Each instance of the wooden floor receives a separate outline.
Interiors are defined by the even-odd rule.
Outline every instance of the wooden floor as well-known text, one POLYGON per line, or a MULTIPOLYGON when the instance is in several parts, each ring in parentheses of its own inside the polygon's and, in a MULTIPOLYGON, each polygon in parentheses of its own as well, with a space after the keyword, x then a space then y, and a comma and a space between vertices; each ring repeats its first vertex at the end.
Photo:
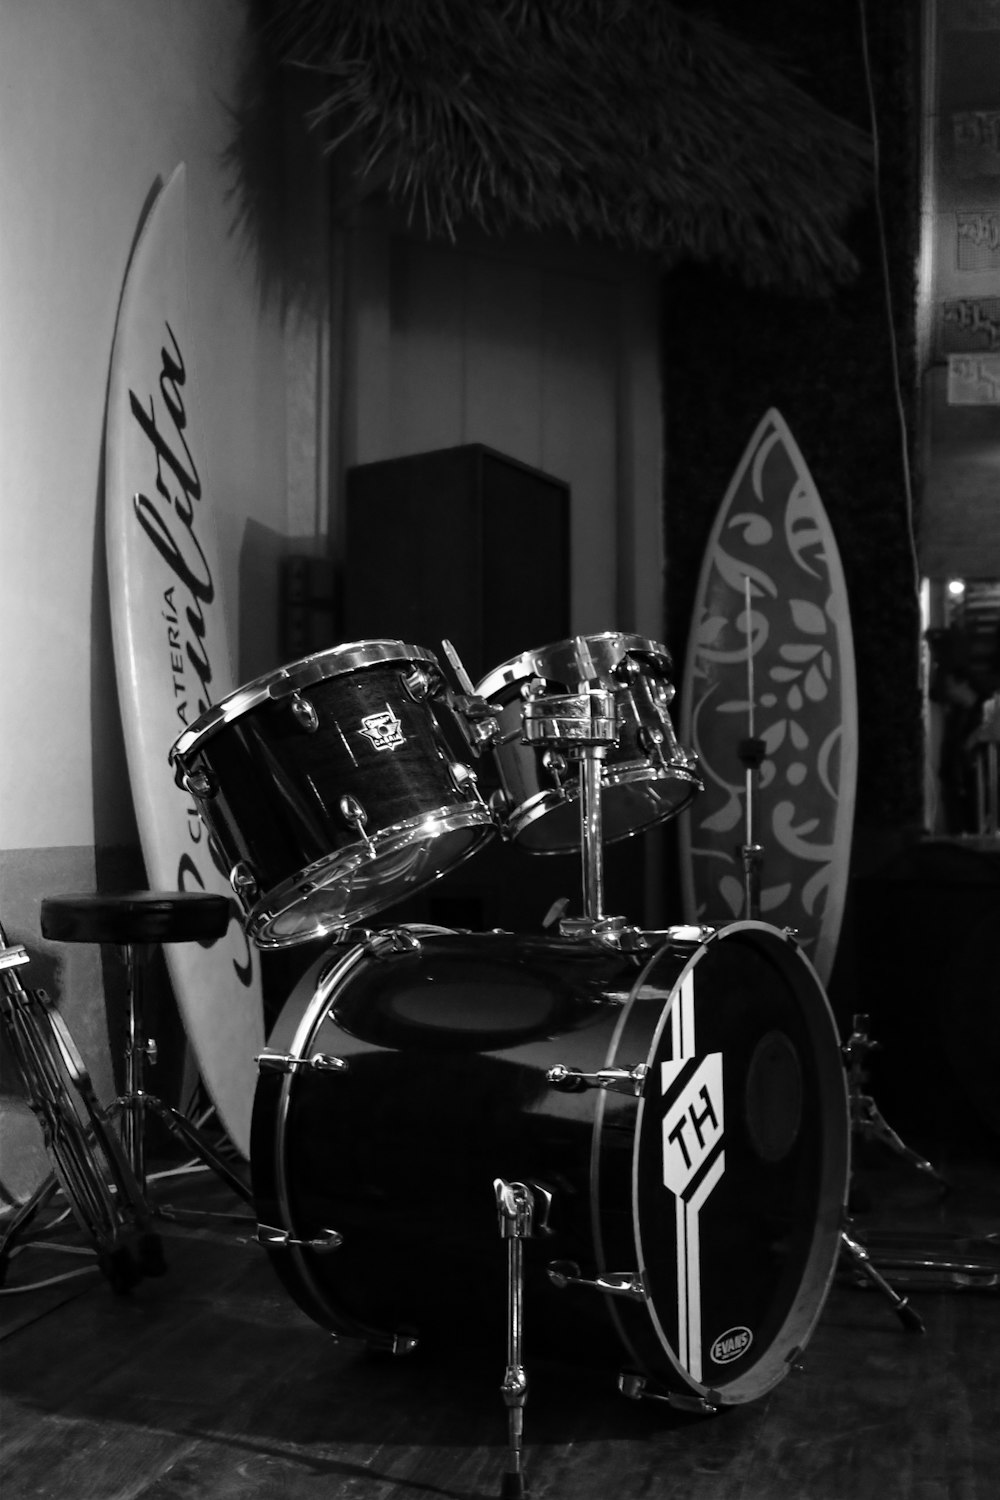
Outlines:
MULTIPOLYGON (((262 1251, 241 1242, 245 1227, 194 1228, 166 1225, 169 1272, 119 1296, 97 1272, 57 1287, 0 1297, 2 1500, 228 1500, 410 1497, 414 1500, 455 1500, 500 1494, 507 1420, 499 1393, 506 1351, 488 1363, 462 1355, 444 1365, 371 1355, 336 1345, 291 1302, 262 1251)), ((565 1500, 650 1496, 702 1500, 995 1500, 1000 1493, 1000 1290, 907 1288, 927 1327, 923 1336, 906 1331, 882 1295, 837 1278, 803 1365, 758 1402, 699 1419, 617 1394, 614 1369, 597 1378, 538 1361, 529 1365, 525 1471, 531 1496, 565 1500)), ((855 1221, 863 1233, 885 1228, 928 1245, 932 1235, 980 1236, 1000 1230, 1000 1151, 988 1149, 938 1161, 954 1177, 954 1191, 941 1199, 930 1181, 878 1149, 856 1178, 870 1205, 855 1221)), ((66 1268, 49 1250, 25 1249, 11 1263, 6 1285, 19 1287, 66 1268)), ((173 1189, 173 1201, 228 1203, 213 1178, 173 1189)))

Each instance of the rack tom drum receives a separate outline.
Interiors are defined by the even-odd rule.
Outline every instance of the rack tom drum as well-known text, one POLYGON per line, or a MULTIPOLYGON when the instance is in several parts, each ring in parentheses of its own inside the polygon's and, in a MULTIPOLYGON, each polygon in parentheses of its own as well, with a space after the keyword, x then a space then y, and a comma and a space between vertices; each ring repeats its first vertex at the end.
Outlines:
POLYGON ((322 936, 369 917, 424 886, 471 855, 495 830, 471 769, 453 757, 440 720, 452 712, 437 695, 444 687, 437 659, 427 650, 392 639, 343 644, 283 667, 244 686, 209 709, 178 738, 171 751, 179 782, 189 791, 245 912, 247 930, 261 948, 282 948, 322 936))
POLYGON ((701 788, 694 757, 679 747, 667 708, 675 692, 670 680, 671 662, 666 647, 638 635, 609 632, 576 637, 521 654, 494 669, 476 686, 476 694, 490 702, 500 727, 500 741, 494 753, 499 779, 498 802, 503 831, 529 853, 554 854, 578 850, 581 844, 578 773, 574 765, 540 743, 524 743, 524 696, 529 690, 542 709, 547 692, 555 699, 588 688, 609 691, 614 698, 618 737, 601 762, 601 809, 604 842, 612 843, 658 824, 683 810, 701 788))

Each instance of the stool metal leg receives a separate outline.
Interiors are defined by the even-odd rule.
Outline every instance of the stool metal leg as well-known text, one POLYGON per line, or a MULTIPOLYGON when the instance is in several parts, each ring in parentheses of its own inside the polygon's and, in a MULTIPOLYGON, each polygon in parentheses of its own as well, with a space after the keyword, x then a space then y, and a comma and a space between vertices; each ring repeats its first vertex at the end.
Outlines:
MULTIPOLYGON (((252 1205, 254 1200, 248 1185, 213 1148, 200 1131, 181 1112, 146 1089, 146 1064, 155 1065, 157 1058, 156 1042, 147 1034, 144 1004, 144 971, 152 950, 150 944, 129 944, 122 947, 127 977, 128 1039, 125 1051, 125 1090, 115 1103, 121 1115, 123 1143, 134 1174, 147 1198, 145 1132, 148 1115, 152 1112, 244 1201, 252 1205)), ((180 1211, 157 1206, 153 1210, 165 1218, 181 1217, 180 1211)), ((205 1216, 195 1213, 197 1219, 205 1216)))

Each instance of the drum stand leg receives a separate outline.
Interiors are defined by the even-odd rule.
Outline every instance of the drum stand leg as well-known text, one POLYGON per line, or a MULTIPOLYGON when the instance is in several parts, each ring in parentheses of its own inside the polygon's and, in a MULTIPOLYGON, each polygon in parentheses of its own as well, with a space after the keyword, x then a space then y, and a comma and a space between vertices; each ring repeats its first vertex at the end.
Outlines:
POLYGON ((913 1332, 922 1333, 926 1330, 922 1319, 910 1303, 908 1298, 900 1295, 881 1274, 872 1262, 869 1251, 846 1232, 841 1231, 841 1247, 850 1259, 853 1269, 868 1279, 890 1302, 904 1327, 913 1332))
POLYGON ((865 1091, 866 1072, 865 1061, 869 1052, 878 1049, 879 1043, 871 1039, 868 1032, 868 1015, 856 1013, 852 1019, 852 1031, 842 1050, 848 1065, 848 1078, 850 1109, 852 1130, 862 1138, 878 1140, 904 1159, 917 1170, 933 1179, 943 1191, 950 1191, 951 1184, 930 1162, 906 1144, 884 1119, 873 1097, 865 1091))
MULTIPOLYGON (((156 1063, 156 1042, 147 1035, 143 1003, 143 974, 151 946, 143 943, 121 945, 127 978, 128 1040, 125 1052, 125 1092, 115 1101, 114 1110, 121 1115, 123 1140, 131 1167, 143 1193, 148 1197, 145 1155, 145 1127, 147 1110, 154 1112, 187 1147, 246 1203, 253 1205, 253 1196, 246 1183, 213 1148, 201 1131, 178 1110, 145 1090, 145 1065, 156 1063)), ((152 1207, 155 1213, 166 1218, 189 1217, 188 1213, 162 1205, 152 1207)), ((190 1217, 201 1219, 209 1215, 192 1211, 190 1217)))
POLYGON ((528 1392, 528 1380, 522 1361, 523 1294, 523 1240, 531 1235, 534 1204, 532 1189, 520 1182, 509 1183, 499 1177, 494 1182, 500 1233, 507 1247, 507 1365, 501 1391, 508 1413, 508 1454, 501 1490, 502 1500, 517 1500, 526 1495, 523 1473, 523 1412, 528 1392))

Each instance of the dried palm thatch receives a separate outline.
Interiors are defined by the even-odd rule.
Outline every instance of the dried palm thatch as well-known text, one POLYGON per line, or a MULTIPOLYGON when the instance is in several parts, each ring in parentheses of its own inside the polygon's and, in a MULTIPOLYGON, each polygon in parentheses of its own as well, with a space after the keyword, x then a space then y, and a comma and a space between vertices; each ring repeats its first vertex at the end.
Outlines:
POLYGON ((817 291, 854 273, 854 258, 840 236, 847 216, 868 186, 868 145, 863 134, 822 108, 760 52, 696 13, 686 13, 664 0, 270 0, 268 34, 280 60, 321 74, 325 97, 315 117, 325 125, 331 148, 353 139, 362 173, 383 175, 391 195, 435 233, 450 233, 467 218, 496 233, 517 225, 538 229, 559 227, 672 261, 682 258, 720 261, 748 282, 817 291))

